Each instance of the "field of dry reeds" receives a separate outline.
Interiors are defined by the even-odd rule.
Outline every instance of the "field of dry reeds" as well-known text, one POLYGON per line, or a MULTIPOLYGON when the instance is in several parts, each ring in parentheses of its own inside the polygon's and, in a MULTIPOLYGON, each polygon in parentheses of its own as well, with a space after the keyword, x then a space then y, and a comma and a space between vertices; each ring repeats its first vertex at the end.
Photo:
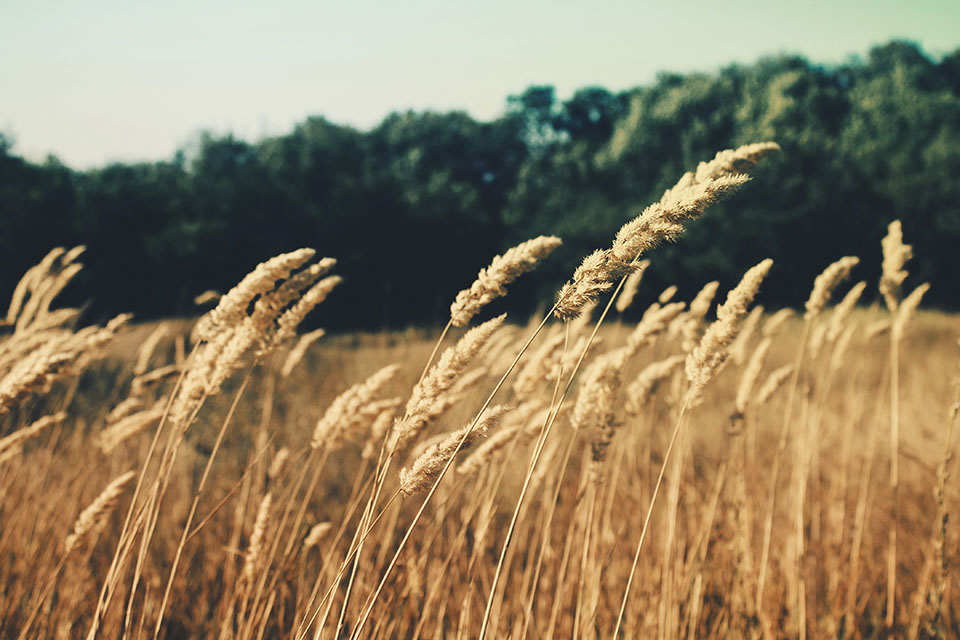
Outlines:
POLYGON ((747 182, 749 170, 777 147, 763 142, 720 153, 688 174, 580 265, 542 318, 490 318, 483 307, 555 249, 560 238, 537 237, 498 256, 452 301, 450 321, 444 331, 340 335, 297 331, 302 320, 340 284, 334 261, 303 248, 258 265, 199 319, 142 324, 121 316, 101 327, 78 326, 79 310, 58 308, 54 299, 78 271, 82 249, 56 249, 24 276, 12 299, 0 336, 0 636, 49 638, 593 638, 957 637, 956 530, 948 516, 958 505, 954 448, 960 366, 956 317, 917 310, 927 286, 909 280, 909 230, 892 221, 883 245, 883 273, 863 273, 856 258, 838 256, 811 285, 801 310, 765 310, 752 303, 773 261, 756 264, 729 292, 710 282, 699 291, 647 291, 641 278, 659 243, 681 237, 684 224, 747 182))

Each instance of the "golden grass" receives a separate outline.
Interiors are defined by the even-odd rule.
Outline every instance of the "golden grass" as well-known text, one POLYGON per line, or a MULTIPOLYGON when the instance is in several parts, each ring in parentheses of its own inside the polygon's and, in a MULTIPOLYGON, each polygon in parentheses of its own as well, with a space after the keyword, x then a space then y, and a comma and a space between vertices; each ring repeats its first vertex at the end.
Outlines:
MULTIPOLYGON (((51 301, 75 274, 79 251, 55 250, 26 275, 14 294, 0 348, 0 633, 12 637, 432 638, 651 637, 954 637, 959 632, 954 568, 958 536, 949 518, 958 501, 951 450, 960 397, 956 316, 916 310, 926 285, 899 300, 906 253, 898 226, 882 294, 892 310, 855 306, 866 285, 842 286, 857 260, 844 257, 815 281, 803 318, 748 308, 772 262, 761 262, 712 314, 718 283, 659 296, 638 286, 637 254, 681 233, 682 223, 746 179, 741 173, 773 146, 752 144, 703 164, 619 233, 612 247, 588 257, 551 311, 520 328, 498 317, 467 330, 452 322, 437 336, 419 331, 331 336, 315 332, 294 345, 298 322, 338 284, 330 258, 313 263, 310 249, 286 254, 260 265, 201 319, 123 327, 123 317, 103 328, 75 328, 76 310, 51 310, 51 301), (637 324, 605 320, 626 282, 621 314, 631 302, 651 304, 637 324), (605 305, 591 321, 592 301, 605 305)), ((516 267, 495 261, 453 309, 466 319, 543 254, 516 267)))

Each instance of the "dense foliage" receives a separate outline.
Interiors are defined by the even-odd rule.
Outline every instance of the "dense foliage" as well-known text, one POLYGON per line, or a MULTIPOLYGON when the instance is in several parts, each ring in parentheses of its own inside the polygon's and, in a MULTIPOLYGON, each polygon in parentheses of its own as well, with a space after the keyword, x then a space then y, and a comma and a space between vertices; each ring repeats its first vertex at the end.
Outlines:
POLYGON ((764 59, 750 66, 732 65, 712 74, 661 74, 653 84, 614 94, 602 88, 584 88, 563 102, 550 86, 536 86, 508 99, 503 117, 482 123, 463 113, 395 113, 367 132, 311 117, 286 135, 251 144, 235 138, 206 135, 168 161, 74 171, 52 158, 38 165, 17 156, 9 138, 0 137, 0 292, 11 292, 18 276, 55 244, 89 246, 81 281, 63 295, 76 301, 95 297, 94 314, 134 311, 141 317, 192 310, 192 297, 209 288, 224 290, 261 259, 305 245, 338 259, 347 282, 326 306, 323 326, 378 327, 445 321, 449 302, 497 252, 541 232, 560 235, 566 244, 510 300, 544 304, 586 253, 609 242, 617 228, 715 150, 761 140, 777 140, 783 149, 746 189, 691 227, 680 248, 659 249, 645 283, 654 294, 658 284, 675 283, 689 295, 710 279, 732 284, 747 267, 766 257, 791 268, 774 269, 760 301, 775 305, 801 303, 814 275, 840 254, 860 255, 864 274, 878 272, 879 242, 889 221, 899 217, 916 252, 912 278, 935 282, 928 302, 945 307, 960 306, 960 293, 951 282, 960 262, 960 50, 936 61, 912 43, 892 42, 839 66, 825 67, 791 56, 764 59))

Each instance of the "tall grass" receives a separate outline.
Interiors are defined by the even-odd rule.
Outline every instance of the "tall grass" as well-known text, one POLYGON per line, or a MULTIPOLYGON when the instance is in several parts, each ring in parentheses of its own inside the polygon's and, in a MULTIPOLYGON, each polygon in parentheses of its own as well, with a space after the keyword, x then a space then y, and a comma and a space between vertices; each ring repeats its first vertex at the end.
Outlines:
POLYGON ((199 320, 130 326, 124 316, 103 327, 77 327, 78 310, 54 308, 54 298, 78 272, 80 250, 55 250, 26 274, 12 297, 0 348, 0 635, 30 637, 410 638, 663 637, 950 637, 960 633, 951 569, 958 536, 949 519, 958 498, 951 484, 954 417, 943 420, 957 389, 956 320, 938 313, 913 314, 927 285, 900 299, 909 249, 892 225, 879 289, 889 308, 887 325, 878 306, 854 308, 868 285, 845 286, 851 271, 869 281, 853 257, 841 258, 816 279, 802 320, 750 306, 773 262, 764 260, 727 293, 714 281, 698 292, 644 290, 641 276, 660 242, 681 237, 684 224, 747 182, 750 168, 777 147, 768 143, 722 152, 690 173, 617 233, 610 247, 587 257, 546 314, 522 326, 500 317, 476 323, 484 305, 550 253, 560 239, 539 237, 499 256, 452 303, 450 321, 438 337, 419 333, 331 336, 315 330, 296 341, 297 325, 339 285, 334 262, 303 248, 260 264, 199 320), (649 305, 637 325, 623 322, 629 306, 649 305))

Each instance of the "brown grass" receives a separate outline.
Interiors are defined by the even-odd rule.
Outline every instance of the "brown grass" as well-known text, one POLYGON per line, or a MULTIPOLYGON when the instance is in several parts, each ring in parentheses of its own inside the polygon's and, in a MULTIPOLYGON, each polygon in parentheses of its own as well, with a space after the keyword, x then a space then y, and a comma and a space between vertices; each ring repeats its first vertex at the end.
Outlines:
MULTIPOLYGON (((299 251, 260 265, 202 321, 76 329, 73 310, 49 309, 52 299, 75 273, 76 252, 54 251, 17 288, 0 345, 0 637, 476 638, 620 637, 955 637, 960 631, 953 578, 958 535, 948 514, 957 510, 951 406, 958 396, 957 318, 922 310, 908 322, 926 286, 899 302, 900 262, 882 291, 897 304, 889 335, 876 334, 877 323, 892 316, 877 306, 853 308, 865 285, 838 286, 841 273, 817 281, 805 317, 747 311, 763 273, 753 272, 713 318, 714 284, 661 299, 640 287, 632 303, 650 305, 639 324, 603 323, 637 251, 660 241, 622 233, 586 282, 575 279, 563 291, 581 296, 557 315, 577 321, 535 318, 523 328, 496 319, 481 329, 394 333, 325 336, 315 333, 298 347, 289 338, 297 322, 338 283, 328 259, 309 267, 312 251, 299 251), (474 453, 455 457, 497 421, 502 423, 474 453), (582 307, 597 297, 606 308, 593 322, 582 307)), ((627 231, 663 224, 664 240, 680 232, 667 208, 684 197, 703 207, 728 189, 720 178, 767 149, 749 147, 702 165, 627 231)))

